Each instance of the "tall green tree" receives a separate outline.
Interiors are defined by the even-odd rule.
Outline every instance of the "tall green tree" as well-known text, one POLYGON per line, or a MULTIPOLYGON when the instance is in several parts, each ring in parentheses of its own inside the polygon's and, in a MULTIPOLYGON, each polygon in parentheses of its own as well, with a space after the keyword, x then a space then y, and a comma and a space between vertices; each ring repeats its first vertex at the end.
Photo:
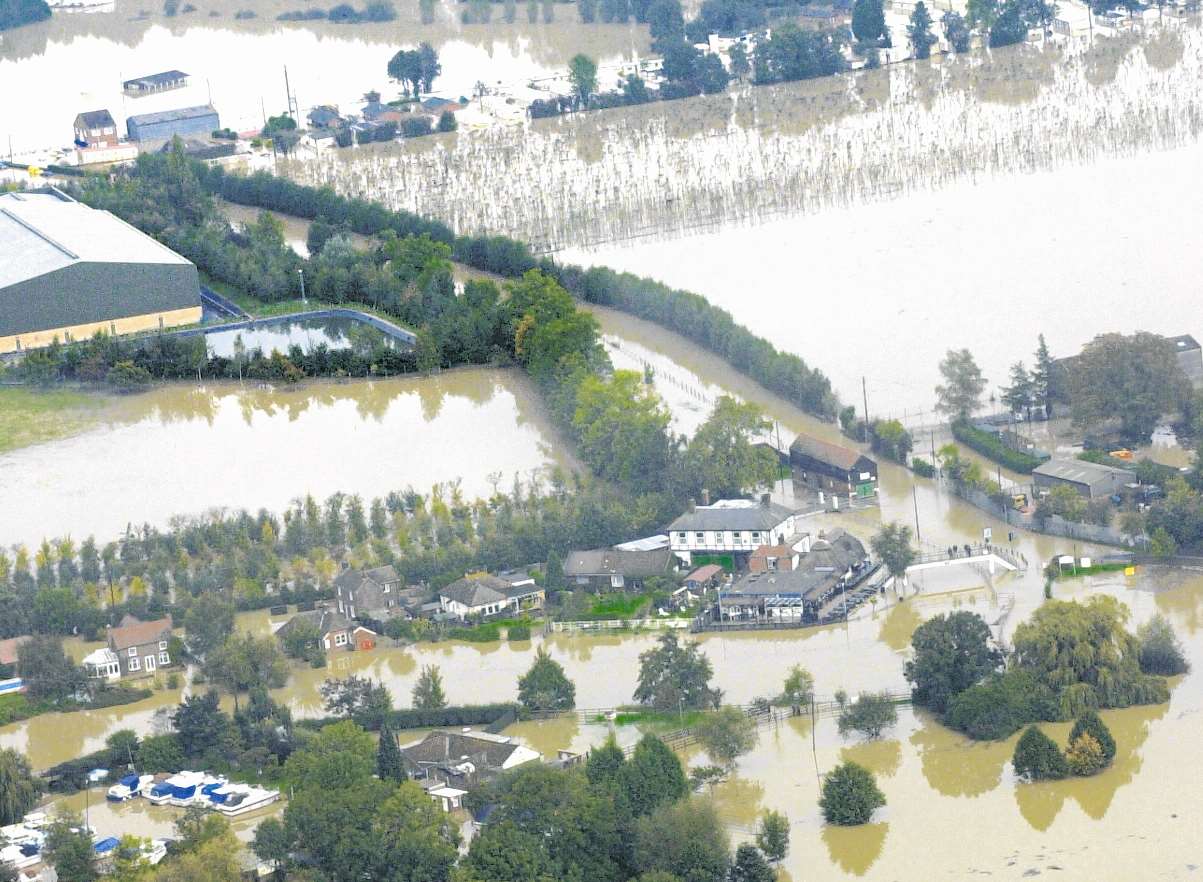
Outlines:
POLYGON ((1101 334, 1085 346, 1069 373, 1072 416, 1076 425, 1092 428, 1112 419, 1118 419, 1124 436, 1135 441, 1147 441, 1153 430, 1164 415, 1180 407, 1190 397, 1190 386, 1180 365, 1173 344, 1162 336, 1139 331, 1133 335, 1101 334))
POLYGON ((408 779, 405 769, 402 755, 396 737, 386 722, 380 727, 376 759, 376 769, 377 777, 384 781, 393 781, 399 783, 408 779))
POLYGON ((710 687, 713 670, 710 662, 695 641, 683 646, 675 632, 670 630, 660 636, 657 646, 640 654, 639 682, 633 696, 637 702, 663 710, 706 709, 719 706, 722 692, 710 687))
POLYGON ((204 669, 210 680, 233 696, 237 710, 241 693, 257 688, 278 688, 283 686, 287 679, 287 662, 276 639, 270 636, 259 636, 245 632, 231 635, 226 641, 206 658, 204 669))
POLYGON ((987 383, 969 350, 961 349, 948 351, 940 363, 939 369, 944 382, 936 387, 937 401, 936 409, 955 420, 966 420, 980 407, 981 397, 987 383))
POLYGON ((915 57, 919 59, 930 58, 931 48, 936 42, 936 38, 932 32, 932 17, 923 0, 919 0, 913 9, 907 29, 907 34, 912 46, 915 57))
POLYGON ((518 697, 520 702, 529 709, 538 711, 567 710, 575 707, 575 685, 567 677, 561 664, 551 657, 544 647, 540 645, 530 669, 518 679, 518 697))
POLYGON ((761 822, 756 837, 756 844, 770 862, 779 863, 788 855, 790 834, 790 826, 788 818, 783 814, 773 810, 766 810, 761 817, 761 822))
POLYGON ((638 743, 630 759, 620 768, 624 791, 629 800, 630 809, 635 817, 648 815, 660 805, 678 800, 689 794, 688 781, 680 760, 664 742, 648 733, 638 743))
POLYGON ((65 652, 61 639, 57 637, 35 635, 18 647, 17 660, 17 674, 23 681, 26 693, 30 697, 55 702, 70 698, 84 686, 85 680, 82 670, 65 652))
POLYGON ((34 777, 28 760, 25 756, 10 748, 0 749, 0 827, 17 823, 36 805, 40 792, 39 783, 34 777))
POLYGON ((980 615, 964 610, 933 617, 916 628, 911 641, 913 656, 905 665, 904 675, 912 685, 912 697, 915 703, 938 713, 943 713, 952 698, 980 682, 1002 665, 1002 654, 993 646, 990 628, 980 615))
POLYGON ((585 105, 595 92, 597 87, 597 65, 594 60, 583 54, 576 54, 569 62, 569 76, 575 96, 585 105))
POLYGON ((634 864, 642 873, 665 872, 691 882, 726 882, 731 865, 729 837, 711 802, 699 799, 681 799, 660 806, 651 814, 638 820, 635 825, 634 864))
POLYGON ((1036 396, 1035 382, 1026 370, 1022 361, 1012 364, 1010 371, 1010 384, 1002 390, 1001 401, 1014 413, 1024 413, 1030 418, 1032 408, 1035 402, 1036 396))
POLYGON ((770 429, 771 425, 757 406, 724 395, 719 398, 711 415, 695 433, 687 448, 685 471, 693 483, 689 490, 695 494, 702 488, 707 488, 717 498, 739 497, 769 486, 781 475, 777 457, 768 449, 753 445, 754 438, 770 429))
POLYGON ((884 8, 882 0, 854 0, 852 11, 852 31, 857 40, 862 43, 874 43, 887 34, 884 8))
POLYGON ((190 654, 203 660, 210 652, 218 648, 233 631, 235 610, 233 605, 214 592, 205 592, 191 600, 182 622, 185 630, 185 643, 190 654))
POLYGON ((775 882, 777 876, 764 855, 758 848, 745 842, 738 847, 728 876, 729 882, 775 882))
POLYGON ((856 700, 843 706, 837 722, 839 733, 843 735, 853 731, 859 732, 870 738, 879 738, 883 730, 897 724, 897 708, 887 692, 877 693, 866 692, 858 696, 856 700))
POLYGON ((423 667, 412 692, 413 708, 421 710, 437 710, 447 706, 447 700, 443 690, 441 673, 438 667, 432 665, 423 667))
POLYGON ((47 832, 44 854, 48 863, 55 868, 58 878, 64 882, 95 882, 99 877, 91 835, 84 825, 84 821, 78 814, 60 813, 47 832))
POLYGON ((1056 384, 1054 376, 1055 363, 1043 335, 1041 333, 1038 337, 1038 345, 1034 359, 1034 366, 1031 373, 1032 393, 1035 406, 1042 408, 1046 418, 1051 418, 1056 389, 1056 384))
POLYGON ((388 61, 387 72, 390 78, 397 82, 402 83, 415 99, 419 96, 422 82, 422 60, 418 50, 400 50, 388 61))
POLYGON ((883 525, 870 541, 871 548, 895 579, 902 579, 915 558, 915 553, 911 545, 911 531, 909 527, 895 522, 891 522, 883 525))

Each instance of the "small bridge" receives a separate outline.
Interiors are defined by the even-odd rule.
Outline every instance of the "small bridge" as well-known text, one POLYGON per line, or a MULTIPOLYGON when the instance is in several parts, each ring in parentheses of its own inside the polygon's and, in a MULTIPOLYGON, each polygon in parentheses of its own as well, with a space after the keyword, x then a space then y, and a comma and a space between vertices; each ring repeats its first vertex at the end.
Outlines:
POLYGON ((958 546, 919 555, 907 569, 907 574, 935 568, 962 565, 985 565, 991 575, 995 573, 997 568, 1009 571, 1025 572, 1027 568, 1027 562, 1025 558, 1004 547, 985 544, 970 546, 958 546))

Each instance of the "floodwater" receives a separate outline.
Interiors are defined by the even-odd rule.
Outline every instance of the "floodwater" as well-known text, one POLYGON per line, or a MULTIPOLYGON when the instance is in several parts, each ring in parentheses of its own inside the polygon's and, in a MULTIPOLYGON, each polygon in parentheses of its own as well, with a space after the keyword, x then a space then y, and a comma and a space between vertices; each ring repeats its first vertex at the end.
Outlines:
POLYGON ((259 349, 268 355, 273 351, 288 352, 290 347, 297 346, 306 352, 324 344, 329 350, 350 349, 370 353, 377 344, 396 345, 396 341, 371 325, 350 318, 334 317, 317 318, 284 318, 263 320, 250 327, 228 330, 215 330, 204 333, 209 354, 229 358, 237 357, 240 342, 243 354, 259 349))
POLYGON ((91 428, 76 435, 0 455, 0 487, 22 489, 23 504, 0 509, 0 547, 22 542, 33 547, 45 536, 115 538, 129 523, 165 526, 173 515, 198 515, 213 507, 283 510, 291 500, 308 492, 322 498, 338 491, 370 497, 411 486, 424 494, 434 483, 460 480, 467 499, 492 493, 489 474, 500 473, 507 488, 517 473, 524 484, 553 464, 575 469, 575 463, 546 417, 538 393, 519 370, 463 369, 429 377, 407 377, 368 381, 314 381, 295 388, 257 388, 224 382, 199 388, 183 384, 164 386, 112 402, 91 428))
POLYGON ((1141 329, 1169 335, 1203 332, 1194 280, 1203 276, 1203 252, 1181 231, 1199 228, 1203 218, 1203 146, 1105 160, 1091 165, 959 184, 900 200, 843 208, 656 243, 630 242, 560 255, 567 261, 602 265, 651 277, 701 294, 781 349, 797 353, 829 376, 842 400, 861 406, 861 378, 865 377, 870 414, 930 422, 940 359, 948 348, 969 347, 994 391, 1008 382, 1008 365, 1022 359, 1030 368, 1038 334, 1043 333, 1055 357, 1072 354, 1098 333, 1141 329), (1148 310, 1149 292, 1156 292, 1158 309, 1148 310))
MULTIPOLYGON (((1170 704, 1103 713, 1119 744, 1115 765, 1094 778, 1044 784, 1018 783, 1008 766, 1015 742, 971 743, 921 712, 903 708, 898 724, 872 743, 840 738, 832 718, 794 718, 762 730, 758 747, 739 761, 735 776, 714 788, 714 799, 737 840, 748 837, 765 808, 786 812, 791 822, 791 853, 785 865, 792 879, 900 879, 965 878, 981 873, 1008 880, 1063 870, 1066 879, 1182 878, 1203 856, 1195 822, 1203 806, 1199 789, 1174 785, 1203 775, 1203 760, 1196 749, 1198 715, 1203 709, 1203 674, 1193 673, 1176 680, 1170 704), (873 769, 889 803, 866 826, 846 830, 825 827, 817 810, 818 775, 847 758, 873 769)), ((405 706, 422 665, 439 665, 451 703, 510 699, 539 645, 547 647, 577 685, 579 706, 589 708, 628 702, 638 671, 638 655, 655 641, 650 634, 550 638, 512 644, 437 644, 332 655, 326 670, 295 669, 290 685, 276 694, 302 716, 321 712, 316 687, 326 677, 357 673, 384 682, 398 706, 405 706)), ((925 593, 877 613, 867 612, 844 626, 793 632, 701 636, 700 642, 729 701, 743 702, 775 692, 791 664, 801 664, 815 673, 817 693, 905 688, 900 670, 913 628, 930 615, 963 607, 991 616, 997 593, 982 585, 940 595, 925 593)), ((1196 670, 1203 661, 1203 577, 1153 567, 1132 578, 1099 577, 1057 584, 1057 596, 1079 598, 1103 592, 1119 598, 1132 610, 1132 627, 1158 611, 1167 616, 1183 639, 1196 670)), ((122 716, 116 710, 37 719, 0 731, 0 744, 28 750, 36 767, 95 748, 110 730, 123 726, 155 732, 154 714, 143 708, 122 716)), ((508 730, 549 757, 560 749, 584 750, 606 738, 612 727, 571 717, 517 724, 508 730)), ((174 818, 148 809, 132 813, 133 830, 143 835, 163 835, 174 818)), ((266 629, 269 617, 259 612, 241 618, 239 626, 266 629)), ((633 742, 639 733, 630 726, 612 728, 621 744, 633 742)), ((1069 726, 1047 725, 1051 737, 1064 742, 1069 726)), ((709 762, 696 747, 685 755, 691 766, 709 762)), ((126 808, 112 809, 115 823, 125 823, 126 808)), ((164 706, 178 699, 175 693, 162 693, 164 706)))
POLYGON ((556 5, 554 24, 527 23, 525 3, 518 5, 516 22, 507 25, 499 5, 490 24, 461 25, 458 18, 465 5, 444 0, 434 3, 435 21, 427 26, 420 22, 418 2, 396 2, 398 20, 389 23, 342 25, 320 22, 291 23, 274 21, 280 12, 312 8, 302 0, 195 0, 193 11, 166 18, 161 0, 120 0, 91 14, 55 13, 49 21, 6 32, 0 39, 0 89, 7 111, 0 123, 0 142, 7 157, 9 136, 16 154, 49 146, 70 146, 75 113, 102 108, 110 109, 123 135, 127 116, 211 102, 219 112, 222 125, 241 131, 261 128, 264 117, 287 109, 284 68, 301 114, 316 105, 335 104, 345 112, 358 112, 365 92, 375 89, 391 99, 399 90, 387 77, 387 62, 397 50, 428 40, 439 50, 443 72, 435 84, 436 92, 450 96, 472 95, 475 84, 521 84, 562 69, 572 55, 582 51, 610 65, 646 51, 648 39, 646 27, 579 23, 575 7, 556 5), (192 77, 188 88, 135 99, 122 95, 121 81, 169 69, 181 69, 192 77), (256 18, 234 19, 237 12, 253 9, 256 18))

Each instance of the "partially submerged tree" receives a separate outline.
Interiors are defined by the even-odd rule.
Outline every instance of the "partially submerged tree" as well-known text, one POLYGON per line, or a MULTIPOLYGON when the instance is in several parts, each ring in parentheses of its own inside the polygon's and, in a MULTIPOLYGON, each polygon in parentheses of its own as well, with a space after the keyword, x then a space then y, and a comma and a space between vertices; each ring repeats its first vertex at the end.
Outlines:
POLYGON ((657 646, 640 654, 639 682, 633 696, 639 703, 651 706, 659 710, 706 709, 718 707, 722 693, 709 685, 713 670, 710 662, 695 641, 682 646, 675 631, 667 631, 659 637, 657 646))
POLYGON ((729 769, 733 767, 736 759, 754 748, 758 740, 756 721, 740 708, 732 706, 726 706, 709 713, 693 727, 699 741, 712 759, 717 760, 729 769))
POLYGON ((841 736, 853 731, 859 732, 869 738, 878 738, 885 729, 897 723, 897 708, 887 692, 879 693, 863 693, 854 701, 843 705, 837 723, 841 736))
POLYGON ((1003 664, 1002 654, 991 644, 992 636, 988 625, 978 614, 963 610, 933 617, 916 628, 911 641, 914 656, 905 664, 904 675, 912 685, 912 697, 916 704, 942 714, 952 698, 980 682, 1003 664))
POLYGON ((1018 741, 1013 757, 1013 766, 1017 776, 1033 781, 1065 778, 1069 773, 1069 768, 1065 757, 1055 742, 1035 726, 1029 726, 1018 741))
POLYGON ((915 553, 911 546, 911 529, 907 526, 894 522, 883 525, 870 541, 871 549, 885 565, 891 576, 897 579, 903 578, 915 557, 915 553))
POLYGON ((535 659, 527 672, 518 679, 518 699, 527 709, 539 711, 566 710, 575 707, 575 686, 565 673, 562 665, 551 657, 544 647, 540 646, 537 651, 535 659))
POLYGON ((423 667, 412 692, 413 708, 421 710, 438 710, 447 706, 447 700, 443 690, 441 673, 438 667, 433 665, 423 667))
POLYGON ((824 777, 822 792, 819 804, 827 823, 843 826, 852 826, 867 823, 876 809, 885 805, 885 797, 878 788, 872 773, 862 766, 853 762, 846 762, 833 770, 824 777))
POLYGON ((756 836, 756 844, 769 860, 774 863, 779 863, 785 858, 789 851, 790 826, 788 818, 783 814, 773 810, 766 810, 762 816, 760 826, 756 836))

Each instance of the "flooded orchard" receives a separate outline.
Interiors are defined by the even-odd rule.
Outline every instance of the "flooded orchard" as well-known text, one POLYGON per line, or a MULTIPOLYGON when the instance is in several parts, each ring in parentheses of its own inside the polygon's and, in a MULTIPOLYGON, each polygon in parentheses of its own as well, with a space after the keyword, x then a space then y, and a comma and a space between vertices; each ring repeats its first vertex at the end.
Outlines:
POLYGON ((0 545, 23 543, 34 547, 45 536, 115 538, 129 523, 165 526, 173 515, 199 514, 213 507, 283 510, 292 499, 310 492, 320 499, 336 491, 372 496, 411 486, 424 493, 435 483, 459 481, 467 499, 490 494, 492 474, 511 486, 517 473, 524 483, 554 464, 573 467, 573 458, 546 418, 539 396, 525 376, 516 370, 462 369, 431 377, 408 377, 368 381, 313 381, 296 388, 259 389, 229 384, 162 386, 134 396, 110 399, 86 429, 72 436, 0 454, 0 487, 22 488, 23 504, 0 508, 0 545))

